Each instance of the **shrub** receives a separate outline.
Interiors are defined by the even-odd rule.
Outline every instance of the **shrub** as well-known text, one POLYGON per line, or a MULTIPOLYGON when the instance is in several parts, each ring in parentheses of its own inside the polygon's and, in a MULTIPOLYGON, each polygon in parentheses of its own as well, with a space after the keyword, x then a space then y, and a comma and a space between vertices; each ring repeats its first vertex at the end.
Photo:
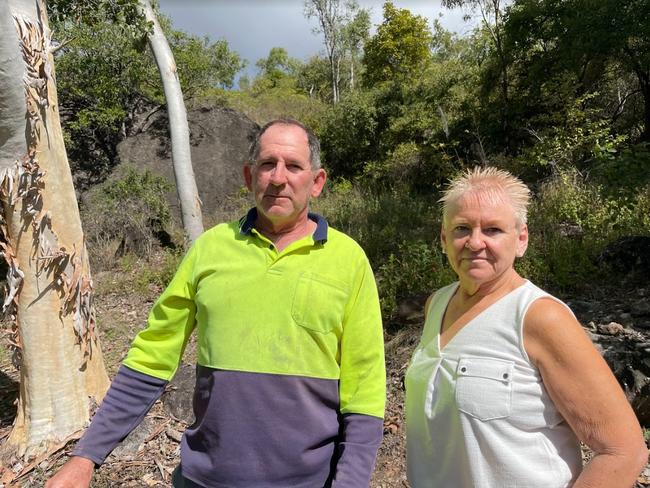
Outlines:
POLYGON ((164 233, 169 237, 169 233, 178 233, 172 229, 170 211, 165 196, 173 187, 167 180, 148 171, 141 172, 132 167, 126 166, 121 177, 108 181, 88 192, 81 205, 81 215, 90 257, 94 266, 102 269, 111 268, 117 252, 133 252, 139 256, 147 256, 158 241, 158 237, 164 233))
POLYGON ((384 319, 390 319, 396 311, 399 300, 408 297, 425 294, 453 280, 453 273, 446 265, 446 261, 439 251, 438 238, 439 222, 432 217, 437 212, 430 197, 404 194, 390 191, 379 193, 346 180, 338 180, 314 205, 314 210, 326 216, 331 225, 354 238, 366 252, 376 274, 384 319))
POLYGON ((650 235, 650 217, 647 210, 650 206, 650 185, 636 189, 633 194, 616 192, 586 179, 576 171, 567 169, 559 172, 542 185, 531 207, 529 221, 531 241, 527 255, 518 265, 522 273, 542 286, 560 290, 579 289, 585 284, 604 281, 610 271, 597 265, 597 258, 608 244, 623 236, 632 235, 650 235))
POLYGON ((397 310, 400 300, 406 298, 430 293, 435 290, 454 281, 456 276, 452 269, 448 266, 446 258, 440 251, 440 246, 428 241, 417 240, 399 243, 397 252, 390 254, 379 267, 377 271, 377 279, 383 318, 390 319, 397 310))

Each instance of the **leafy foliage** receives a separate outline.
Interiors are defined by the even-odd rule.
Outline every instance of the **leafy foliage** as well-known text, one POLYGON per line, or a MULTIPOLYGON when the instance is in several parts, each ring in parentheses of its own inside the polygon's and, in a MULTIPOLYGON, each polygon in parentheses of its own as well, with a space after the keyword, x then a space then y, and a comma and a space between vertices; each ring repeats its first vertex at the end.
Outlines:
POLYGON ((392 80, 398 80, 403 83, 411 81, 425 68, 430 58, 429 47, 433 39, 425 18, 412 14, 408 9, 398 9, 390 2, 385 2, 383 9, 384 20, 377 30, 377 34, 367 42, 364 52, 364 63, 366 70, 364 80, 365 86, 371 86, 377 83, 392 80))
POLYGON ((213 87, 232 88, 236 74, 244 68, 246 64, 237 53, 231 51, 226 40, 222 39, 212 43, 207 36, 200 38, 182 31, 174 30, 168 27, 167 32, 168 41, 173 52, 176 63, 183 92, 185 98, 197 98, 213 87))
POLYGON ((172 233, 170 210, 165 196, 174 188, 167 180, 148 171, 141 172, 132 167, 126 166, 122 172, 122 176, 105 182, 88 193, 80 208, 84 230, 94 264, 100 268, 110 267, 116 253, 132 252, 140 256, 147 256, 159 240, 159 235, 172 233))

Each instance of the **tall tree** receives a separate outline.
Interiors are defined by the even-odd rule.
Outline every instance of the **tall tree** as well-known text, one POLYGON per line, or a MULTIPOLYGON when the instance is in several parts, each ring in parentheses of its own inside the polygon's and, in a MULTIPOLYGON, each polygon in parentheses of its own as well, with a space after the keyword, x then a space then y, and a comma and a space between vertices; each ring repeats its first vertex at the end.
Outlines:
POLYGON ((413 14, 407 9, 398 9, 390 2, 385 2, 383 14, 384 20, 379 26, 375 35, 366 43, 364 51, 364 63, 366 70, 363 84, 370 86, 385 81, 393 80, 402 82, 416 77, 427 65, 431 58, 430 48, 432 37, 426 18, 413 14))
POLYGON ((360 11, 356 0, 309 0, 305 0, 304 11, 307 18, 317 17, 319 27, 314 31, 322 33, 327 57, 329 61, 332 90, 332 99, 335 104, 340 100, 341 63, 345 49, 344 29, 346 24, 360 11))
POLYGON ((488 31, 493 44, 494 52, 497 60, 498 70, 498 83, 501 100, 499 104, 500 110, 500 121, 501 129, 506 145, 506 149, 509 145, 510 121, 509 107, 510 101, 509 84, 509 66, 510 62, 504 44, 504 29, 506 0, 442 0, 443 5, 449 8, 460 7, 467 7, 473 11, 478 10, 481 16, 483 27, 488 31))
POLYGON ((346 49, 349 54, 349 69, 350 67, 349 82, 350 90, 354 90, 355 86, 355 72, 356 68, 360 62, 360 55, 362 51, 364 43, 367 41, 371 24, 370 19, 370 12, 366 9, 359 9, 348 23, 344 25, 342 30, 344 43, 346 49))
POLYGON ((269 54, 266 58, 262 58, 257 61, 256 65, 260 71, 260 79, 255 81, 262 81, 266 88, 274 88, 278 86, 282 80, 290 76, 295 77, 300 67, 300 62, 296 59, 289 56, 285 48, 278 47, 271 47, 269 54))
POLYGON ((35 456, 61 446, 87 423, 92 403, 100 401, 109 384, 96 334, 92 283, 76 199, 60 126, 50 32, 44 2, 37 0, 12 0, 0 4, 0 246, 8 267, 8 291, 3 307, 14 319, 14 343, 16 363, 20 369, 20 393, 17 414, 12 431, 2 448, 4 460, 17 456, 35 456))
POLYGON ((185 231, 192 243, 203 231, 203 227, 200 201, 192 167, 189 137, 189 129, 184 101, 174 58, 165 36, 149 1, 145 0, 140 0, 146 19, 153 24, 153 30, 148 37, 149 43, 158 67, 163 84, 169 120, 172 151, 172 160, 183 225, 185 231))

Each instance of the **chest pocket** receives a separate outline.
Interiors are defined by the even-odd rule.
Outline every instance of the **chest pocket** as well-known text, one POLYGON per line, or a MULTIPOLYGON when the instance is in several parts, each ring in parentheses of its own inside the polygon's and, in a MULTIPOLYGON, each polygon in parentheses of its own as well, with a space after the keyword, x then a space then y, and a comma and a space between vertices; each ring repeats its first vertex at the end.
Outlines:
POLYGON ((482 421, 504 418, 509 416, 511 411, 512 381, 514 366, 514 362, 505 360, 481 357, 461 357, 458 364, 456 374, 456 401, 459 410, 482 421))
POLYGON ((328 333, 335 329, 341 329, 345 308, 349 294, 344 283, 310 272, 303 272, 297 280, 292 305, 292 316, 295 322, 302 327, 320 333, 328 333))

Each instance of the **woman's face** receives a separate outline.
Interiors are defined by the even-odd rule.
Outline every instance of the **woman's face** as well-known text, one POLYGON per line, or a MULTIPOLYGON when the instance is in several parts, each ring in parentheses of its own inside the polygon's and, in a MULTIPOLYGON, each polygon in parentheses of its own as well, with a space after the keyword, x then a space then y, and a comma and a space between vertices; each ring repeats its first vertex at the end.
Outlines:
POLYGON ((444 220, 441 237, 443 247, 446 251, 450 264, 457 274, 461 282, 471 282, 478 285, 495 281, 512 268, 515 258, 523 256, 528 244, 528 233, 526 225, 518 226, 514 210, 504 194, 489 194, 472 191, 450 206, 444 220))

